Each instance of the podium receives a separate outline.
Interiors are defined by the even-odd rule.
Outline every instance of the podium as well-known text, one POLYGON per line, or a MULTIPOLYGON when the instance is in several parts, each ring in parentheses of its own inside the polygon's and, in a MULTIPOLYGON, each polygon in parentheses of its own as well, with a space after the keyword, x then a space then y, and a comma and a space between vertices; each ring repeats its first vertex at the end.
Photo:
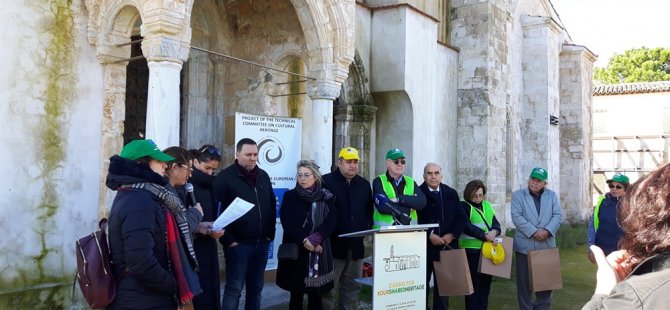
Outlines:
POLYGON ((426 252, 427 239, 426 230, 431 228, 438 227, 438 224, 424 224, 422 225, 408 225, 386 226, 379 228, 339 235, 339 237, 363 237, 369 235, 373 235, 373 277, 356 279, 356 282, 366 285, 372 286, 372 295, 373 309, 426 309, 426 295, 428 287, 426 280, 426 265, 427 261, 426 252))

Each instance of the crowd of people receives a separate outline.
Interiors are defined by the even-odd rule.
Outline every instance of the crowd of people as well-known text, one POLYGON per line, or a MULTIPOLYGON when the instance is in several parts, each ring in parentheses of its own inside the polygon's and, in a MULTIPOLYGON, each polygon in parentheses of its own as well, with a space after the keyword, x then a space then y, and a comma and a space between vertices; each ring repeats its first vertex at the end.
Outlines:
MULTIPOLYGON (((172 309, 186 307, 197 309, 240 309, 241 293, 245 292, 243 309, 260 309, 268 255, 275 233, 277 199, 268 173, 257 165, 258 147, 252 139, 245 138, 236 143, 234 163, 215 174, 222 159, 220 151, 212 144, 188 151, 180 147, 170 147, 162 151, 150 140, 133 140, 119 154, 111 157, 106 185, 117 193, 109 215, 109 241, 114 273, 118 281, 116 298, 109 309, 172 309), (222 230, 214 230, 213 221, 238 197, 252 203, 252 209, 222 230), (218 241, 223 249, 225 260, 225 287, 220 295, 218 241)), ((283 230, 282 246, 290 258, 279 258, 276 276, 276 285, 290 293, 289 309, 302 309, 306 294, 308 309, 357 309, 360 284, 353 280, 362 277, 365 249, 363 237, 343 238, 339 235, 391 225, 434 224, 427 232, 426 281, 434 283, 432 304, 426 289, 426 305, 436 309, 448 309, 449 298, 440 296, 433 264, 445 248, 465 249, 474 291, 465 298, 466 309, 487 309, 492 276, 477 271, 485 243, 498 243, 503 232, 492 205, 486 198, 487 187, 480 179, 468 182, 460 199, 455 189, 443 183, 442 166, 428 162, 423 169, 423 182, 420 186, 412 177, 405 175, 406 157, 402 150, 392 149, 386 153, 386 171, 369 182, 359 174, 359 153, 355 148, 345 147, 339 152, 335 170, 322 176, 318 164, 311 160, 299 160, 296 169, 296 186, 284 194, 278 213, 283 230)), ((668 230, 670 167, 666 165, 631 186, 626 176, 617 174, 607 182, 611 191, 599 199, 588 225, 589 260, 598 264, 598 288, 586 309, 617 308, 624 305, 658 305, 662 293, 651 289, 649 285, 668 290, 664 268, 670 254, 670 241, 653 233, 668 230)), ((511 218, 516 230, 513 249, 516 259, 517 300, 520 309, 550 309, 552 291, 531 292, 528 258, 529 251, 556 247, 555 236, 563 218, 557 193, 547 188, 548 171, 535 167, 530 173, 527 186, 512 193, 511 218)))

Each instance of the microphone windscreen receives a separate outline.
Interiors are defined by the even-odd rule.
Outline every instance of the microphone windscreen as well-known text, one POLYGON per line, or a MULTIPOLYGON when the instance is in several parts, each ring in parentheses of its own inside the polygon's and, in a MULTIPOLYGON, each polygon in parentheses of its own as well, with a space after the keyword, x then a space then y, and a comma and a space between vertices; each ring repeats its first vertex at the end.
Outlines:
POLYGON ((184 188, 186 192, 191 193, 194 191, 193 185, 190 183, 185 183, 184 188))

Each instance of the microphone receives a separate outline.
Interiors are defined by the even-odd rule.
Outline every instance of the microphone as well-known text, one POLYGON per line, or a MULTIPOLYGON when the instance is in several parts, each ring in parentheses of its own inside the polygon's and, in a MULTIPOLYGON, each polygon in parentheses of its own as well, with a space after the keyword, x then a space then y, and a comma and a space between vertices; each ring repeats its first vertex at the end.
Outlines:
POLYGON ((411 221, 411 217, 407 214, 401 212, 389 201, 385 202, 385 204, 388 208, 392 210, 394 214, 393 213, 394 218, 397 217, 400 219, 398 222, 403 225, 409 225, 411 221))
POLYGON ((188 197, 190 198, 192 205, 193 206, 195 206, 197 203, 194 194, 194 189, 192 184, 190 183, 185 183, 184 188, 188 197))

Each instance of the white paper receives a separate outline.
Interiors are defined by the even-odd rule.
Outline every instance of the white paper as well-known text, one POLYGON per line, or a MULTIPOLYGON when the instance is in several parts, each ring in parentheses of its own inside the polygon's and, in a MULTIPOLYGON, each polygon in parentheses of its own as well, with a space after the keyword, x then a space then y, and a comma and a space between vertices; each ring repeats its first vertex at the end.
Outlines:
POLYGON ((237 196, 231 203, 213 223, 213 230, 218 231, 224 228, 228 225, 244 215, 255 205, 248 202, 238 197, 237 196))

